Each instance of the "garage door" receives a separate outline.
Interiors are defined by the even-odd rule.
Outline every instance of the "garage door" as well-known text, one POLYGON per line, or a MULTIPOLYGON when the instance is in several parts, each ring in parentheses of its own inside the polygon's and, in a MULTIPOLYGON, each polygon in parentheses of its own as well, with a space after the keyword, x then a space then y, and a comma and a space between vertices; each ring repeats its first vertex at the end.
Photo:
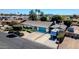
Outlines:
POLYGON ((46 28, 42 27, 39 27, 39 30, 37 31, 45 33, 46 32, 46 28))

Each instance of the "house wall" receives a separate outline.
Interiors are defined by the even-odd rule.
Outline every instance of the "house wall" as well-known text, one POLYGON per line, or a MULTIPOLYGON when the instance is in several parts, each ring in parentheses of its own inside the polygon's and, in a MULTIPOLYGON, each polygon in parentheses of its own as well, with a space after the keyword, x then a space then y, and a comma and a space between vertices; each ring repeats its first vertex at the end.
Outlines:
POLYGON ((46 32, 49 32, 49 30, 50 29, 46 28, 46 32))
POLYGON ((37 27, 37 31, 46 33, 47 32, 50 30, 47 28, 41 27, 37 27))
MULTIPOLYGON (((39 30, 41 29, 40 28, 43 30, 44 27, 40 27, 32 26, 34 30, 34 27, 36 27, 36 31, 40 32, 44 32, 39 30)), ((44 33, 49 32, 49 28, 45 28, 45 29, 44 33)), ((24 27, 29 26, 31 25, 24 25, 24 27)))

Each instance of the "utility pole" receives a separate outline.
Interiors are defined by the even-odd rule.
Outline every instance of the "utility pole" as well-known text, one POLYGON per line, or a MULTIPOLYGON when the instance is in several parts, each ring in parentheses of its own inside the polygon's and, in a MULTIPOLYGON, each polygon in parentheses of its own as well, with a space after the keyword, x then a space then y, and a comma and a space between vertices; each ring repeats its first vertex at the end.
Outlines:
POLYGON ((58 43, 57 49, 59 49, 59 45, 61 44, 58 43))

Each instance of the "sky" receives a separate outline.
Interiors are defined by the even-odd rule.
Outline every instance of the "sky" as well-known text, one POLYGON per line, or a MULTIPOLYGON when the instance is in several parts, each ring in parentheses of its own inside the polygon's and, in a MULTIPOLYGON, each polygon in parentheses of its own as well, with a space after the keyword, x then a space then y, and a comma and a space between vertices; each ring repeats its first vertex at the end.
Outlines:
MULTIPOLYGON (((79 15, 79 9, 39 9, 43 12, 45 13, 43 14, 52 14, 65 15, 71 15, 75 14, 79 15)), ((17 14, 19 11, 19 14, 29 14, 29 11, 32 9, 0 9, 0 13, 6 13, 10 14, 8 13, 17 14)))

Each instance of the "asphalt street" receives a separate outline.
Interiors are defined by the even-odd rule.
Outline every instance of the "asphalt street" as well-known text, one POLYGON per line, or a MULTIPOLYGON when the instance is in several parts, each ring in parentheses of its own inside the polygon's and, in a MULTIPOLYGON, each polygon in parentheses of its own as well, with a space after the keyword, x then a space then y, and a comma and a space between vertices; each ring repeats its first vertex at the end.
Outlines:
POLYGON ((5 37, 9 34, 1 32, 0 33, 0 49, 52 49, 49 47, 44 45, 30 40, 21 38, 19 37, 11 38, 5 37))

